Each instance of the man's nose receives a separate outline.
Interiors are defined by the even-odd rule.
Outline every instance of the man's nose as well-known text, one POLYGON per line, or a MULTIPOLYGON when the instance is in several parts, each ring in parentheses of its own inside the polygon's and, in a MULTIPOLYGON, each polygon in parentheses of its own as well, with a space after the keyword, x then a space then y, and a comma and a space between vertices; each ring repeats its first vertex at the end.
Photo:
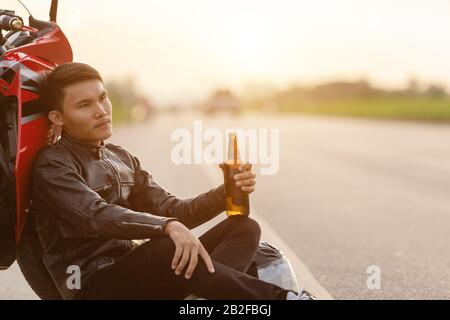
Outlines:
POLYGON ((103 116, 108 114, 105 107, 101 104, 103 103, 97 102, 96 114, 99 116, 103 116))

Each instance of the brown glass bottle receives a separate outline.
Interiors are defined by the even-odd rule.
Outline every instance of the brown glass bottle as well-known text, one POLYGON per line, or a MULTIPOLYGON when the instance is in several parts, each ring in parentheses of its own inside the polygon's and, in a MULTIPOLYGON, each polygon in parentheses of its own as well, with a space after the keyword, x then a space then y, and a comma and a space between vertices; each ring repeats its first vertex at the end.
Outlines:
POLYGON ((237 138, 236 133, 230 133, 229 138, 228 152, 227 161, 224 163, 223 168, 224 180, 226 192, 226 213, 228 217, 248 216, 250 211, 249 198, 249 194, 241 190, 241 187, 236 185, 236 181, 233 176, 241 172, 239 167, 242 163, 239 157, 237 138))

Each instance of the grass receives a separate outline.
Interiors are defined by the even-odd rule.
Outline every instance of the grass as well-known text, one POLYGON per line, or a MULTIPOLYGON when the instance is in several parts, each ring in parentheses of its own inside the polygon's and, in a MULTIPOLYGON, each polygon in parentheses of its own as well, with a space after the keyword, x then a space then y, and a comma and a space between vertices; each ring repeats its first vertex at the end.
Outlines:
POLYGON ((450 122, 450 99, 443 98, 423 97, 383 97, 383 98, 343 100, 323 101, 286 101, 278 106, 281 112, 289 112, 313 114, 368 118, 379 119, 411 120, 441 122, 450 122))

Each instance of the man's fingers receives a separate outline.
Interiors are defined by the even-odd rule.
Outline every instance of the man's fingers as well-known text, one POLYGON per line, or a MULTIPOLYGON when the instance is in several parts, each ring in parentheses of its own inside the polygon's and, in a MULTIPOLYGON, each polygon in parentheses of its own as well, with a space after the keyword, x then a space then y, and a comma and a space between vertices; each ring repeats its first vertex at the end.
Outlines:
POLYGON ((192 275, 197 264, 198 260, 198 250, 197 248, 193 248, 191 251, 190 256, 190 260, 189 265, 186 271, 185 276, 186 279, 189 279, 192 275))
POLYGON ((190 255, 190 251, 188 246, 184 246, 183 249, 183 254, 181 259, 179 263, 176 268, 175 273, 177 275, 181 274, 182 271, 186 265, 189 259, 190 255))
POLYGON ((200 255, 204 261, 207 268, 211 273, 213 273, 215 272, 213 264, 211 259, 207 251, 206 250, 202 245, 199 252, 200 255))
POLYGON ((237 186, 254 186, 256 184, 256 180, 251 178, 251 179, 242 180, 237 182, 236 183, 237 186))
POLYGON ((241 180, 250 179, 254 179, 256 176, 256 174, 251 171, 247 171, 239 174, 236 174, 234 177, 235 180, 241 180))
POLYGON ((177 244, 176 243, 176 248, 174 256, 172 262, 171 266, 172 270, 174 270, 178 264, 179 261, 182 255, 183 251, 183 247, 181 245, 177 244))
POLYGON ((248 162, 247 162, 243 164, 242 163, 239 167, 239 170, 243 171, 247 171, 251 170, 252 166, 252 164, 248 162))
POLYGON ((254 191, 256 189, 252 186, 248 186, 250 187, 243 186, 245 187, 241 187, 241 189, 242 191, 250 193, 254 191))

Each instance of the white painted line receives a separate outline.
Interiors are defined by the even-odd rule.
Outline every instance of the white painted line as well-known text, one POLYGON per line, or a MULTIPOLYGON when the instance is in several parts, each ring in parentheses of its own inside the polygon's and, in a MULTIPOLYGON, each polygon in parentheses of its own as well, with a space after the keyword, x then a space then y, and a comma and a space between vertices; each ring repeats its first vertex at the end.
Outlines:
MULTIPOLYGON (((333 300, 332 295, 317 281, 309 270, 302 262, 298 256, 290 247, 264 219, 256 213, 253 205, 251 205, 252 215, 255 219, 260 224, 262 232, 262 238, 266 241, 274 245, 280 249, 289 260, 296 274, 299 287, 307 290, 321 300, 333 300)), ((202 166, 210 180, 214 185, 218 185, 223 182, 223 178, 218 167, 219 166, 209 165, 202 166)), ((222 220, 223 220, 224 216, 215 222, 217 223, 222 220)), ((214 225, 207 225, 208 230, 214 225)))

